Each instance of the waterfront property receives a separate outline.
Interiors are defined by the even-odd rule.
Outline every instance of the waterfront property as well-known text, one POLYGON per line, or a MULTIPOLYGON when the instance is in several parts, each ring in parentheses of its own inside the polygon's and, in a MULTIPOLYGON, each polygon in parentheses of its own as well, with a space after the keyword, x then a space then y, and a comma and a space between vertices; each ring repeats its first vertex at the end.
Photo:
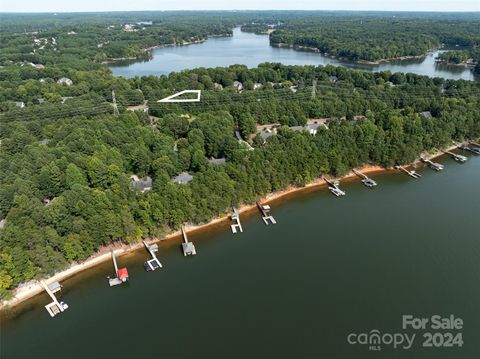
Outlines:
POLYGON ((417 179, 422 177, 421 175, 414 170, 408 170, 404 167, 399 165, 398 164, 395 168, 405 173, 411 177, 417 179))
POLYGON ((184 256, 192 256, 197 254, 196 251, 196 249, 193 243, 188 241, 187 233, 186 232, 184 226, 182 226, 181 230, 183 239, 182 248, 184 256))
POLYGON ((332 194, 338 197, 347 195, 346 194, 346 192, 340 189, 338 180, 330 180, 325 177, 322 177, 329 186, 328 188, 332 194))
POLYGON ((376 181, 375 181, 359 171, 352 169, 353 172, 362 179, 363 180, 361 180, 364 185, 369 188, 373 188, 373 187, 377 186, 377 185, 376 181))
POLYGON ((157 269, 162 268, 162 265, 158 259, 155 254, 158 250, 158 245, 155 243, 151 245, 148 245, 146 241, 144 240, 142 241, 145 247, 152 257, 153 258, 144 262, 144 267, 146 271, 153 271, 157 269))
POLYGON ((234 234, 238 232, 236 231, 243 232, 243 229, 240 220, 240 216, 237 209, 234 206, 232 209, 232 212, 230 216, 232 221, 235 223, 231 225, 231 229, 234 234))
POLYGON ((468 158, 465 156, 454 153, 450 151, 444 151, 444 153, 449 155, 456 161, 460 163, 462 163, 466 162, 468 158))
POLYGON ((128 272, 127 268, 123 268, 119 269, 117 265, 116 259, 115 255, 114 250, 111 250, 112 261, 113 261, 115 272, 116 277, 112 278, 108 278, 110 286, 114 286, 119 285, 126 282, 129 278, 128 272))
POLYGON ((440 171, 444 169, 444 165, 443 165, 439 163, 434 162, 428 159, 422 157, 421 160, 421 161, 425 163, 431 168, 436 171, 440 171))
POLYGON ((269 225, 269 223, 274 224, 276 224, 277 223, 273 216, 270 214, 271 208, 269 205, 264 205, 259 202, 261 201, 257 201, 256 204, 258 209, 260 210, 262 217, 263 220, 266 225, 269 225))
POLYGON ((60 302, 56 299, 55 293, 59 292, 62 287, 59 282, 53 282, 47 285, 41 280, 41 284, 47 293, 51 298, 52 302, 44 306, 50 315, 49 316, 54 317, 58 314, 68 309, 68 305, 62 301, 60 302))

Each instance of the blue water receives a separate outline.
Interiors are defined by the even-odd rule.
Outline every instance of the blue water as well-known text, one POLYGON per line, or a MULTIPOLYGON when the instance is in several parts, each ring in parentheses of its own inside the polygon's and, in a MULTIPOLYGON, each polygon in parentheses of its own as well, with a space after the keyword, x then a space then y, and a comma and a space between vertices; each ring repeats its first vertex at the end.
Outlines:
POLYGON ((235 64, 243 64, 249 67, 255 67, 262 62, 279 62, 289 65, 324 65, 331 64, 337 66, 343 66, 371 71, 409 72, 432 77, 441 77, 449 79, 455 79, 476 80, 471 69, 437 64, 434 60, 439 51, 429 54, 423 59, 400 61, 375 65, 358 64, 350 62, 344 62, 312 52, 294 50, 286 48, 277 48, 270 46, 268 36, 241 32, 239 28, 235 28, 233 37, 211 38, 204 43, 173 47, 160 48, 153 51, 153 59, 149 61, 118 63, 109 67, 115 76, 131 77, 153 75, 163 75, 173 72, 200 67, 223 67, 235 64))

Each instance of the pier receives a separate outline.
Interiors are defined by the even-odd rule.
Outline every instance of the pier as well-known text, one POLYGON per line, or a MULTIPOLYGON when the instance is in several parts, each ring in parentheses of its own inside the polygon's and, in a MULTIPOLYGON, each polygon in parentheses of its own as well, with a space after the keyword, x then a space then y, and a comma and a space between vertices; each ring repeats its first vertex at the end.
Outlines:
POLYGON ((60 303, 57 299, 54 293, 60 291, 62 287, 58 282, 53 282, 47 285, 42 280, 40 283, 51 298, 52 302, 46 305, 45 308, 52 318, 53 317, 69 308, 68 305, 62 301, 60 303))
POLYGON ((432 169, 436 171, 440 171, 444 169, 444 165, 443 165, 439 163, 434 162, 428 159, 422 158, 421 157, 421 161, 426 164, 432 169))
POLYGON ((445 154, 449 154, 454 160, 460 163, 462 163, 466 162, 468 158, 465 156, 460 155, 452 152, 450 151, 444 151, 445 154))
POLYGON ((162 265, 158 259, 155 254, 158 250, 158 245, 155 243, 149 246, 145 240, 143 240, 143 243, 150 254, 152 258, 144 263, 144 267, 146 271, 154 271, 157 269, 162 268, 162 265))
POLYGON ((323 178, 327 183, 330 186, 328 187, 332 194, 333 194, 338 197, 340 196, 344 196, 347 194, 339 188, 339 184, 338 180, 330 180, 324 177, 323 178))
POLYGON ((269 225, 269 223, 274 224, 276 224, 276 220, 274 218, 270 213, 271 208, 270 207, 269 205, 262 205, 258 200, 256 203, 259 210, 260 210, 262 217, 263 220, 266 225, 269 225))
POLYGON ((458 145, 458 148, 462 149, 462 150, 470 152, 475 154, 476 155, 480 155, 480 147, 471 147, 467 144, 462 144, 458 145))
POLYGON ((413 170, 410 171, 405 168, 405 167, 397 165, 395 168, 409 175, 410 177, 415 178, 421 178, 421 175, 415 171, 413 170))
POLYGON ((182 234, 183 238, 182 248, 184 256, 195 255, 196 255, 196 251, 195 247, 193 243, 188 241, 188 238, 183 225, 181 229, 182 230, 182 234))
POLYGON ((127 268, 123 268, 119 269, 117 265, 116 258, 113 250, 111 250, 112 259, 114 266, 116 276, 117 277, 113 278, 108 277, 110 287, 114 286, 119 285, 126 282, 129 278, 127 268))
POLYGON ((234 234, 238 232, 236 231, 243 232, 243 229, 240 221, 240 217, 238 211, 234 206, 232 209, 231 218, 234 222, 231 226, 232 231, 234 234))
POLYGON ((377 184, 376 181, 375 181, 359 171, 358 171, 354 169, 352 171, 358 176, 362 179, 362 182, 366 187, 371 188, 372 188, 378 185, 377 184))

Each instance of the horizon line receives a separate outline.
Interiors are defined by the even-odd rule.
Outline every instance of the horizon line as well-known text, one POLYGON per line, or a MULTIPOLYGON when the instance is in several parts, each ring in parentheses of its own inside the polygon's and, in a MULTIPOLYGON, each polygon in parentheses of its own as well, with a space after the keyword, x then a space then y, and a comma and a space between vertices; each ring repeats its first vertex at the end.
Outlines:
POLYGON ((57 13, 66 14, 81 13, 85 14, 94 13, 109 13, 132 12, 249 12, 288 11, 317 12, 379 12, 392 13, 396 12, 403 13, 480 13, 480 10, 392 10, 370 9, 313 9, 176 9, 162 10, 158 9, 154 10, 145 10, 105 10, 69 11, 0 11, 0 14, 59 14, 57 13))

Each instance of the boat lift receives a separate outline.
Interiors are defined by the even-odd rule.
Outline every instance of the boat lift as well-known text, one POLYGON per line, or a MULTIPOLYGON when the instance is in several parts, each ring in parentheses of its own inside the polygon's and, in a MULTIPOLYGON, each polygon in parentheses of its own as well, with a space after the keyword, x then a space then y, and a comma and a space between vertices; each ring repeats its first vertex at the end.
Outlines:
POLYGON ((468 157, 454 153, 450 151, 444 151, 445 154, 449 154, 454 160, 460 163, 463 163, 467 161, 468 157))
POLYGON ((184 256, 196 255, 196 251, 195 247, 193 243, 188 241, 188 239, 184 226, 182 226, 181 231, 182 229, 182 233, 183 239, 182 248, 184 256))
POLYGON ((162 265, 158 259, 155 254, 158 250, 158 245, 155 243, 149 246, 145 240, 143 240, 143 243, 150 254, 151 256, 153 258, 144 262, 144 267, 146 271, 154 271, 157 269, 162 268, 162 265))
POLYGON ((69 308, 69 307, 65 302, 61 301, 59 302, 54 294, 61 290, 62 287, 59 282, 56 281, 49 284, 48 285, 42 281, 40 283, 48 294, 52 299, 52 302, 44 306, 51 317, 53 317, 69 308))
POLYGON ((417 179, 423 177, 420 174, 413 170, 410 171, 405 168, 405 167, 398 165, 394 167, 403 172, 404 172, 411 177, 417 179))
POLYGON ((233 233, 237 233, 237 229, 239 232, 243 232, 243 229, 240 221, 240 217, 238 211, 234 206, 232 209, 231 218, 235 223, 230 225, 233 233))
POLYGON ((116 277, 112 278, 108 277, 110 287, 114 286, 119 285, 126 282, 129 278, 127 268, 123 268, 119 269, 118 268, 115 255, 113 250, 111 250, 111 253, 114 266, 115 270, 116 277))
POLYGON ((369 188, 373 188, 373 187, 377 186, 377 185, 376 181, 375 181, 359 171, 352 169, 353 173, 354 173, 361 178, 363 179, 361 180, 364 185, 369 188))
POLYGON ((429 166, 432 169, 436 171, 440 171, 444 169, 444 165, 443 165, 439 163, 434 162, 428 159, 422 157, 421 160, 423 162, 429 166))
POLYGON ((332 194, 333 194, 338 197, 347 195, 346 194, 346 192, 345 192, 339 188, 339 181, 337 180, 330 180, 324 177, 323 178, 329 185, 329 187, 328 187, 332 194))
POLYGON ((467 144, 459 144, 458 147, 459 148, 465 151, 467 151, 475 154, 476 155, 480 155, 480 147, 474 146, 476 147, 471 147, 467 144))
POLYGON ((259 210, 260 210, 262 217, 263 220, 266 225, 269 225, 269 223, 274 224, 276 224, 276 220, 274 218, 270 213, 271 207, 268 205, 262 205, 258 200, 256 203, 259 210))

